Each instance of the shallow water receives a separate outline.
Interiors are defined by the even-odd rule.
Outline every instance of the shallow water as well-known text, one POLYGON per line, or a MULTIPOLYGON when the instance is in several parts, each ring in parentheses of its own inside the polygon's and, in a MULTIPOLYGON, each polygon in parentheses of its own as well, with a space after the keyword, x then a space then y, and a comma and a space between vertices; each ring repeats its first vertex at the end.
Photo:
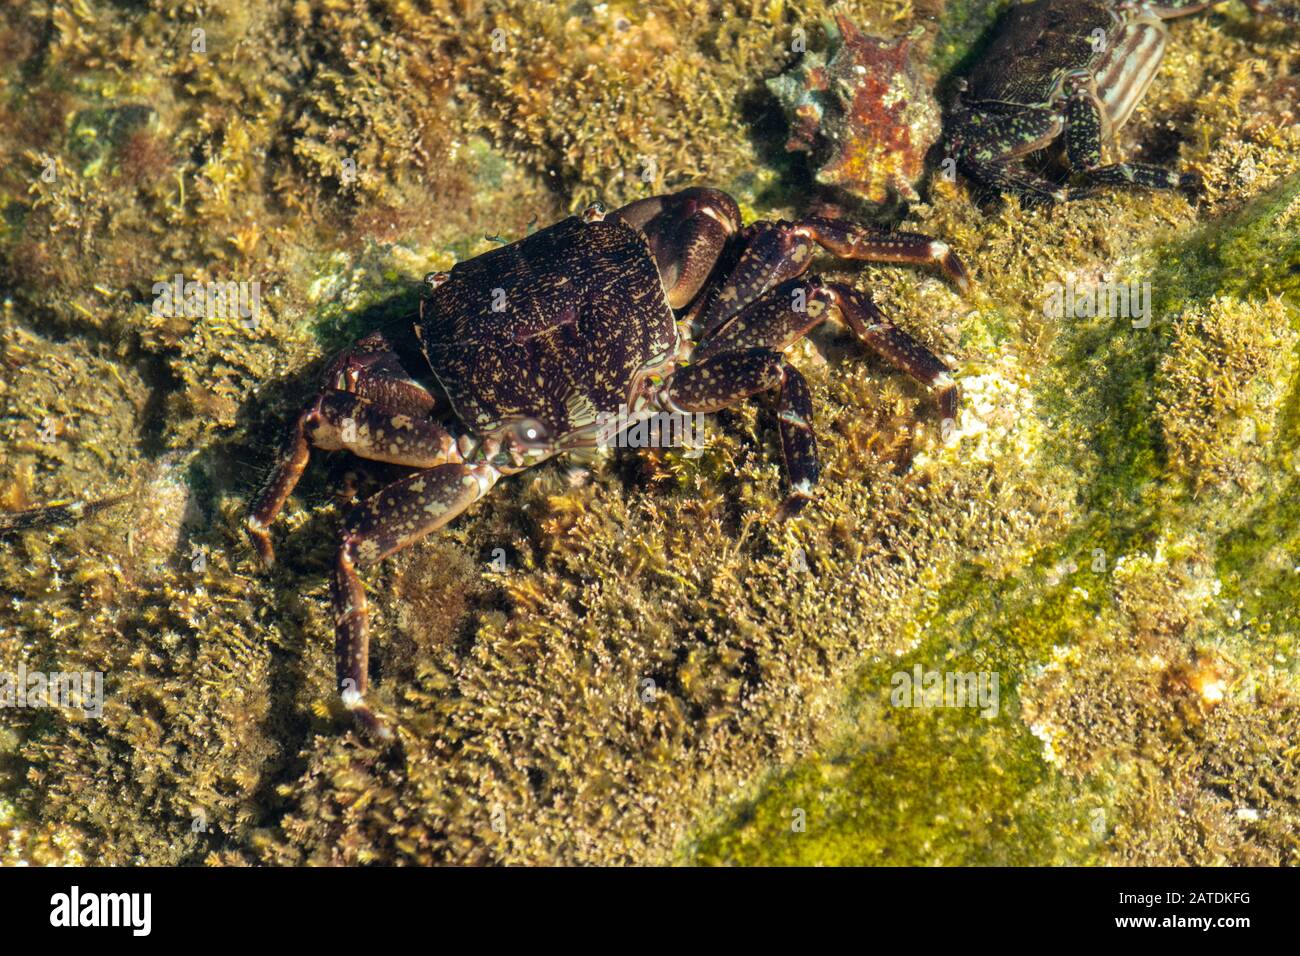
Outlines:
MULTIPOLYGON (((57 501, 123 498, 101 512, 0 538, 0 675, 102 674, 102 713, 14 704, 0 708, 0 860, 6 863, 619 862, 1297 864, 1299 403, 1295 385, 1300 315, 1300 41, 1294 28, 1254 18, 1238 3, 1174 23, 1162 70, 1118 144, 1125 156, 1200 173, 1204 196, 1115 192, 1063 206, 977 205, 967 182, 932 176, 906 213, 860 208, 817 187, 814 157, 784 150, 791 130, 765 82, 827 48, 823 3, 749 4, 724 19, 710 5, 486 3, 364 17, 276 2, 203 15, 154 2, 78 12, 21 4, 0 13, 0 509, 10 514, 57 501), (788 353, 810 383, 823 470, 817 500, 794 522, 774 520, 784 493, 773 403, 762 399, 712 417, 703 454, 626 450, 594 462, 549 463, 506 481, 462 519, 363 574, 373 613, 373 703, 397 727, 405 752, 388 758, 350 728, 336 700, 328 580, 351 460, 318 453, 273 533, 280 561, 264 571, 241 526, 283 431, 333 351, 418 302, 420 279, 580 210, 705 183, 730 191, 748 221, 826 211, 893 222, 946 240, 972 270, 976 288, 963 297, 931 269, 818 260, 818 272, 871 291, 884 313, 955 366, 965 401, 954 429, 943 430, 929 392, 828 324, 788 353), (160 302, 179 275, 184 283, 232 282, 258 312, 160 302), (1073 308, 1106 282, 1135 290, 1149 314, 1073 308)), ((920 85, 947 94, 1003 3, 860 2, 840 7, 865 32, 893 38, 914 29, 920 85)))

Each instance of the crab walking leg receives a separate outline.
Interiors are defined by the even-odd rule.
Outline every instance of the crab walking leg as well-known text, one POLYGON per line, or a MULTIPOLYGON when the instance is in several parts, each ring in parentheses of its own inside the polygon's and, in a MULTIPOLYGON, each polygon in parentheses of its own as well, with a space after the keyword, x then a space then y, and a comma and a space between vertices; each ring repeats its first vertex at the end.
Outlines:
POLYGON ((828 317, 837 314, 858 338, 897 367, 922 383, 936 390, 942 418, 955 421, 960 398, 959 389, 953 380, 950 369, 923 344, 885 319, 868 294, 839 283, 827 283, 820 276, 813 275, 805 278, 787 281, 744 309, 696 347, 692 359, 704 363, 715 356, 757 348, 780 352, 796 342, 828 317))
POLYGON ((336 625, 336 671, 343 702, 367 730, 389 740, 392 732, 371 712, 364 699, 368 686, 368 664, 369 652, 368 609, 363 586, 357 572, 447 524, 485 494, 495 483, 499 474, 492 466, 449 463, 416 473, 387 486, 354 507, 347 513, 332 580, 332 599, 336 625))
POLYGON ((457 458, 455 443, 450 434, 431 420, 393 411, 349 392, 331 391, 318 396, 294 421, 282 447, 275 470, 259 495, 245 522, 250 537, 260 557, 269 565, 275 559, 268 529, 303 474, 309 459, 309 447, 314 446, 323 450, 349 450, 363 458, 412 467, 428 468, 457 458))
POLYGON ((812 426, 811 393, 802 375, 779 353, 766 348, 748 348, 724 353, 680 369, 670 377, 661 395, 662 404, 676 412, 714 412, 759 393, 779 388, 778 419, 783 455, 791 491, 781 511, 787 516, 799 510, 811 494, 819 472, 812 426))
POLYGON ((313 445, 324 450, 347 450, 365 459, 412 467, 428 468, 457 458, 456 444, 450 433, 431 420, 394 412, 389 408, 361 400, 347 393, 331 393, 320 397, 318 418, 307 436, 313 445))
POLYGON ((750 225, 742 237, 745 245, 734 267, 723 283, 714 291, 701 320, 700 329, 701 337, 707 337, 730 319, 777 285, 804 272, 810 263, 816 242, 790 228, 790 224, 759 221, 750 225))
POLYGON ((922 383, 936 390, 938 402, 943 420, 950 423, 955 422, 960 402, 960 391, 948 366, 923 344, 885 318, 868 294, 838 283, 829 283, 822 287, 832 305, 857 337, 901 370, 922 383))
POLYGON ((814 217, 796 221, 792 227, 798 234, 806 236, 835 255, 845 259, 887 263, 914 264, 939 267, 960 292, 967 293, 970 287, 969 276, 962 262, 945 242, 926 235, 907 232, 889 232, 843 220, 814 217))
POLYGON ((865 261, 930 265, 938 265, 962 293, 970 290, 969 276, 963 264, 946 243, 925 235, 906 232, 889 232, 843 220, 814 217, 792 222, 760 222, 752 224, 746 234, 747 243, 731 273, 712 296, 700 322, 701 336, 707 337, 748 305, 779 284, 806 271, 818 246, 842 258, 865 261))
POLYGON ((796 342, 824 320, 827 311, 828 297, 819 290, 824 284, 819 276, 810 276, 805 279, 792 279, 780 284, 746 306, 704 338, 693 350, 692 361, 702 362, 724 352, 742 351, 748 348, 763 348, 780 352, 796 342))
POLYGON ((794 516, 809 502, 820 471, 812 422, 812 396, 806 381, 798 371, 788 364, 783 366, 784 373, 778 406, 778 418, 783 458, 790 485, 790 491, 781 510, 781 517, 786 518, 794 516))
POLYGON ((1083 198, 1093 193, 1098 186, 1124 186, 1168 190, 1194 188, 1198 178, 1190 174, 1181 174, 1155 165, 1135 163, 1102 164, 1103 117, 1096 100, 1084 91, 1074 93, 1067 102, 1066 150, 1071 165, 1083 175, 1084 187, 1069 192, 1069 199, 1083 198))
MULTIPOLYGON (((275 560, 267 529, 292 491, 308 464, 310 444, 326 449, 350 447, 363 457, 376 457, 367 453, 368 442, 352 440, 352 433, 360 420, 371 426, 378 424, 376 416, 387 415, 397 422, 393 430, 400 430, 402 416, 414 423, 417 431, 424 428, 437 403, 433 396, 407 373, 394 343, 400 341, 400 331, 377 329, 336 355, 325 368, 317 395, 293 420, 282 443, 275 468, 256 499, 245 523, 256 552, 267 565, 275 560), (364 407, 379 411, 352 413, 351 409, 364 407)), ((423 439, 425 444, 442 446, 451 443, 435 425, 436 430, 423 439)), ((444 461, 419 453, 410 463, 417 467, 426 467, 444 461)))
POLYGON ((1000 162, 966 160, 962 167, 978 184, 997 191, 1010 193, 1021 197, 1023 202, 1040 201, 1063 201, 1069 198, 1068 192, 1050 181, 1030 171, 1018 160, 1000 162))
POLYGON ((1014 111, 1000 115, 977 115, 968 111, 958 112, 951 125, 964 127, 960 137, 951 139, 949 146, 964 172, 981 185, 1025 197, 1054 201, 1067 199, 1067 192, 1045 178, 1027 170, 1021 161, 1023 157, 1048 145, 1060 135, 1065 119, 1056 110, 1018 106, 1014 111))
POLYGON ((298 415, 290 427, 279 452, 274 470, 263 486, 245 519, 245 526, 250 539, 260 559, 268 566, 274 563, 275 555, 268 528, 299 481, 309 460, 309 448, 305 433, 306 427, 316 413, 314 404, 298 415))

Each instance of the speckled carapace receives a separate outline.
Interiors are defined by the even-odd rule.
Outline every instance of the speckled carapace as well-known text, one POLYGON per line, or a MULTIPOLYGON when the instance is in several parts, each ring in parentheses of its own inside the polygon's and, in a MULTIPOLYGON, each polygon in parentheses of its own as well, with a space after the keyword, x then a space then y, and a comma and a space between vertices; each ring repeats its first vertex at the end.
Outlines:
POLYGON ((347 513, 333 574, 339 688, 346 706, 378 737, 393 733, 368 707, 368 613, 358 568, 370 565, 452 520, 506 476, 559 454, 601 445, 602 421, 617 412, 629 426, 651 416, 714 412, 762 392, 778 392, 778 425, 790 489, 782 513, 793 514, 811 497, 819 469, 812 427, 812 399, 805 380, 783 353, 828 316, 837 316, 862 340, 909 374, 937 390, 945 419, 956 416, 958 393, 948 367, 920 343, 885 319, 866 292, 805 274, 818 246, 846 259, 936 265, 962 290, 969 284, 964 267, 945 243, 919 234, 882 231, 842 220, 815 217, 743 226, 736 201, 719 190, 695 188, 630 203, 606 218, 599 206, 429 278, 419 315, 367 335, 329 362, 320 389, 290 427, 276 470, 253 507, 246 524, 259 553, 269 562, 273 555, 268 529, 307 465, 310 447, 348 452, 412 470, 347 513))

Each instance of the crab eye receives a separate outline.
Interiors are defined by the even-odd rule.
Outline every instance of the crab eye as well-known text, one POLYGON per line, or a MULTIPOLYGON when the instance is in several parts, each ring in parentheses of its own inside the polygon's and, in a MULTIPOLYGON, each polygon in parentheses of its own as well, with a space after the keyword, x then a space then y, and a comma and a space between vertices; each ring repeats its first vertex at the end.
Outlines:
POLYGON ((535 447, 545 445, 549 439, 549 433, 545 426, 535 418, 527 418, 514 423, 512 430, 514 436, 519 443, 526 446, 535 447))

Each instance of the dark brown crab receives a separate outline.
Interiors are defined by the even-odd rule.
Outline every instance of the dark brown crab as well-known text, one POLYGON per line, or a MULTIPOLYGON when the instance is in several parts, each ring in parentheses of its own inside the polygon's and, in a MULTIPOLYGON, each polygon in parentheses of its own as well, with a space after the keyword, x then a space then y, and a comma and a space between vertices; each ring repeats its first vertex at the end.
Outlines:
POLYGON ((418 317, 367 335, 330 361, 318 392, 290 427, 276 470, 251 508, 246 526, 262 559, 274 559, 268 528, 307 466, 310 446, 417 469, 347 511, 332 578, 338 680, 345 704, 369 730, 385 738, 391 734, 366 706, 369 619, 358 571, 447 523, 484 495, 500 479, 560 453, 596 447, 603 414, 623 407, 632 415, 714 412, 765 390, 779 392, 779 429, 790 489, 786 510, 795 511, 810 495, 818 473, 809 388, 782 352, 833 313, 861 339, 906 372, 938 390, 945 419, 956 415, 958 392, 947 367, 924 346, 885 319, 865 292, 804 274, 817 245, 851 260, 936 264, 964 291, 966 270, 944 243, 919 234, 882 232, 849 222, 819 218, 742 225, 736 201, 721 191, 699 188, 630 203, 606 218, 598 207, 431 277, 418 317))
MULTIPOLYGON (((961 87, 946 129, 947 150, 964 173, 982 185, 1041 201, 1083 198, 1101 187, 1195 188, 1198 178, 1145 163, 1104 163, 1103 150, 1130 117, 1156 75, 1168 43, 1164 20, 1196 13, 1220 4, 1223 0, 1038 0, 1011 7, 1000 19, 991 42, 961 87), (1055 143, 1063 136, 1067 161, 1081 180, 1077 188, 1068 191, 1025 168, 1024 158, 1055 143)), ((1300 23, 1300 9, 1290 0, 1245 0, 1253 10, 1300 23)))

